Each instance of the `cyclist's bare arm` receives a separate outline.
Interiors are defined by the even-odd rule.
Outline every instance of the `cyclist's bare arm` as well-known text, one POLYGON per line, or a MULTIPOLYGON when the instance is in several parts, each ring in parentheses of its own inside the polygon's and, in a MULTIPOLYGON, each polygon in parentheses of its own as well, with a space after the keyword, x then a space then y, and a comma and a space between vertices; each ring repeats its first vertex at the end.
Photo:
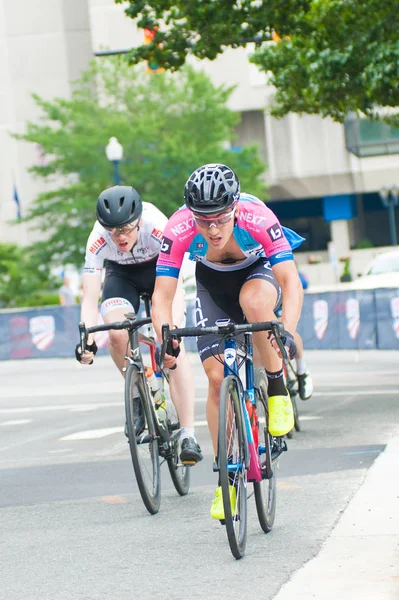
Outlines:
POLYGON ((272 266, 273 272, 282 291, 283 304, 282 305, 282 315, 281 320, 285 329, 293 335, 296 331, 301 312, 303 299, 303 290, 294 261, 285 261, 272 266))
POLYGON ((82 288, 81 319, 87 327, 95 326, 98 322, 98 304, 101 288, 101 274, 83 274, 82 281, 82 288))
MULTIPOLYGON (((159 339, 162 340, 162 325, 168 323, 172 328, 173 322, 172 307, 176 292, 178 281, 175 277, 165 276, 157 276, 154 291, 152 298, 152 317, 154 328, 159 339)), ((174 366, 176 362, 176 358, 165 354, 165 367, 170 368, 174 366)))

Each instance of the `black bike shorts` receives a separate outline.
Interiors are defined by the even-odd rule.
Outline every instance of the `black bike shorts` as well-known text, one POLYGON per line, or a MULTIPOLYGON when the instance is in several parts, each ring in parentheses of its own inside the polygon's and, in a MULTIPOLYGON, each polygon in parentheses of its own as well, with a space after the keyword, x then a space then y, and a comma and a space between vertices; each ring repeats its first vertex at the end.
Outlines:
MULTIPOLYGON (((281 305, 281 290, 275 278, 269 262, 266 258, 259 258, 256 262, 245 268, 232 271, 217 271, 198 263, 196 267, 196 273, 197 293, 195 311, 195 325, 204 327, 214 325, 216 320, 228 318, 238 324, 246 322, 239 301, 239 295, 243 284, 252 279, 263 279, 271 283, 277 292, 275 310, 281 305)), ((199 355, 202 361, 217 353, 217 349, 221 341, 221 337, 210 335, 197 337, 197 344, 199 355)))
POLYGON ((136 313, 138 313, 140 304, 140 295, 147 293, 152 296, 155 284, 156 268, 157 257, 151 261, 130 265, 122 265, 112 261, 108 261, 106 265, 106 271, 102 294, 102 308, 106 300, 114 299, 123 299, 129 302, 136 313))

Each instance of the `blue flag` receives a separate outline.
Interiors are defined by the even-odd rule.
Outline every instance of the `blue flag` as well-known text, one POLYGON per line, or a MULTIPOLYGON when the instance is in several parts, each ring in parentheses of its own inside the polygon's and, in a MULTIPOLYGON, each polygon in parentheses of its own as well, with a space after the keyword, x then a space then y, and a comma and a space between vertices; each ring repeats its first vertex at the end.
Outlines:
POLYGON ((17 219, 19 220, 22 218, 20 201, 19 198, 16 186, 14 183, 13 188, 13 194, 14 200, 17 206, 17 219))

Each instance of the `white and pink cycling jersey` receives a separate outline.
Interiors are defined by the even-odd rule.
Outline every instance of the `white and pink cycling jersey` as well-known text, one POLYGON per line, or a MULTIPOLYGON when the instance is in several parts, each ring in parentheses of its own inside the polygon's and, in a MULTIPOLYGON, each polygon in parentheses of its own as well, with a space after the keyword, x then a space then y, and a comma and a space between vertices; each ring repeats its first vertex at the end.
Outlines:
POLYGON ((155 259, 158 255, 160 251, 162 235, 165 226, 167 222, 167 218, 160 210, 150 203, 143 202, 142 222, 139 230, 137 242, 130 252, 122 252, 114 242, 110 233, 106 230, 96 221, 87 243, 85 261, 83 272, 91 274, 101 274, 105 259, 115 262, 121 265, 131 265, 146 262, 155 259))
POLYGON ((261 201, 252 195, 241 193, 233 233, 237 243, 246 258, 239 263, 224 265, 216 264, 206 259, 208 244, 197 228, 195 220, 188 208, 182 207, 172 215, 165 228, 160 252, 157 264, 157 276, 170 276, 178 278, 185 252, 189 253, 189 259, 199 262, 212 269, 220 271, 229 271, 241 269, 247 267, 253 263, 260 257, 267 257, 272 265, 289 260, 293 260, 292 250, 299 246, 305 239, 289 229, 281 226, 275 214, 261 201))

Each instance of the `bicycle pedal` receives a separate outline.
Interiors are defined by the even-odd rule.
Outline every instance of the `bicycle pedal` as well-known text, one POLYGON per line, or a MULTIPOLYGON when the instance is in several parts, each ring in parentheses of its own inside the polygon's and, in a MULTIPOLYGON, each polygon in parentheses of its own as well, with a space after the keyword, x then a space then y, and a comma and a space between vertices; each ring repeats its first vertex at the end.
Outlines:
POLYGON ((191 461, 185 460, 187 461, 182 461, 182 466, 193 466, 197 464, 197 462, 193 460, 191 461))

